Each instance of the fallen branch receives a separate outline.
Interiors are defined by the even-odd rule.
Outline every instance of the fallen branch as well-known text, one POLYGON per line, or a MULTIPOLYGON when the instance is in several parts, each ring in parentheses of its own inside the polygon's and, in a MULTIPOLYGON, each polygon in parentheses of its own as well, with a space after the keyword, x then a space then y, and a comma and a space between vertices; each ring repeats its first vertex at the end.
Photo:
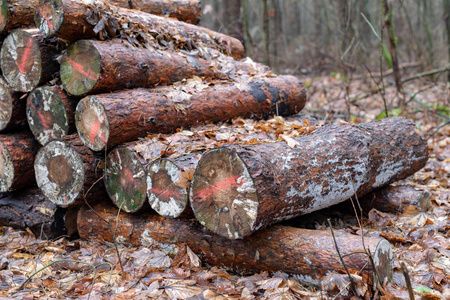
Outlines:
POLYGON ((402 80, 402 84, 406 82, 411 81, 415 79, 418 79, 423 77, 430 76, 448 71, 449 69, 450 71, 450 65, 448 65, 445 67, 424 72, 405 78, 402 80))

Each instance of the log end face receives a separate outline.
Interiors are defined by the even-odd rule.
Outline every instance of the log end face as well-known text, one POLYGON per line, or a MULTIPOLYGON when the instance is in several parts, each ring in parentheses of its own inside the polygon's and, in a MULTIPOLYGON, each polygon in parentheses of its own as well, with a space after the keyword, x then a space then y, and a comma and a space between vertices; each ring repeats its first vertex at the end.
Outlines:
POLYGON ((256 188, 245 164, 235 151, 225 148, 217 148, 205 153, 202 157, 199 162, 191 183, 190 193, 191 205, 196 218, 200 223, 213 232, 230 239, 240 239, 248 235, 253 232, 258 213, 259 203, 256 188))
POLYGON ((52 141, 38 151, 36 157, 34 166, 37 185, 48 199, 58 205, 64 207, 68 206, 76 200, 82 189, 85 181, 84 166, 83 162, 77 151, 64 143, 59 141, 52 141))
POLYGON ((51 141, 60 139, 69 132, 69 123, 66 109, 61 99, 57 93, 48 87, 38 87, 30 94, 27 99, 26 113, 29 126, 34 136, 39 143, 44 146, 51 141))
POLYGON ((13 98, 11 90, 7 83, 2 79, 0 77, 0 131, 6 128, 10 122, 11 120, 13 109, 13 98))
POLYGON ((388 241, 383 238, 378 244, 374 252, 373 257, 374 266, 376 273, 374 273, 374 283, 375 281, 374 288, 375 288, 379 278, 380 282, 381 280, 380 284, 383 284, 386 277, 388 281, 392 281, 393 277, 394 254, 388 241))
POLYGON ((1 142, 0 143, 0 192, 4 192, 8 191, 11 187, 13 183, 14 179, 14 171, 15 173, 14 167, 13 160, 5 144, 1 142))
POLYGON ((7 0, 0 0, 0 32, 1 32, 5 31, 7 22, 8 14, 8 7, 7 0))
POLYGON ((77 105, 75 115, 75 122, 78 134, 85 145, 94 151, 101 151, 107 146, 107 142, 109 138, 110 128, 109 120, 105 109, 101 102, 97 100, 94 96, 89 96, 82 99, 77 105))
POLYGON ((100 76, 101 66, 101 59, 99 53, 93 44, 87 40, 80 40, 71 45, 67 50, 61 61, 60 72, 61 79, 64 87, 67 92, 73 95, 83 95, 88 93, 95 87, 100 76))
POLYGON ((35 15, 35 24, 41 33, 47 36, 53 35, 58 32, 64 20, 64 9, 63 5, 62 0, 38 0, 37 7, 35 15))
POLYGON ((188 179, 184 177, 183 173, 176 164, 166 159, 158 159, 151 164, 147 174, 147 195, 151 206, 159 215, 169 218, 177 218, 185 209, 188 201, 187 197, 188 179))
POLYGON ((106 189, 109 196, 115 205, 125 212, 135 212, 142 207, 146 199, 146 193, 147 189, 146 180, 146 174, 142 165, 133 152, 125 148, 119 148, 112 151, 106 158, 106 167, 104 180, 106 189))
POLYGON ((34 35, 36 33, 34 29, 16 29, 9 34, 4 40, 1 51, 1 66, 5 79, 14 91, 28 92, 34 89, 40 82, 42 74, 42 64, 39 44, 34 35))

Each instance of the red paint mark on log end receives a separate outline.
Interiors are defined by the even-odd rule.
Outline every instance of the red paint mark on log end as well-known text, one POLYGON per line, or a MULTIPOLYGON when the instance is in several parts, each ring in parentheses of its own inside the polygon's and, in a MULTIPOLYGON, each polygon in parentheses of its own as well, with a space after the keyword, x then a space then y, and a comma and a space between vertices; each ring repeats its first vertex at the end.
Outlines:
POLYGON ((242 181, 238 183, 237 181, 239 177, 240 176, 234 176, 222 180, 210 186, 200 190, 195 191, 195 196, 204 199, 212 197, 217 193, 222 191, 228 189, 235 187, 237 188, 246 182, 242 181))

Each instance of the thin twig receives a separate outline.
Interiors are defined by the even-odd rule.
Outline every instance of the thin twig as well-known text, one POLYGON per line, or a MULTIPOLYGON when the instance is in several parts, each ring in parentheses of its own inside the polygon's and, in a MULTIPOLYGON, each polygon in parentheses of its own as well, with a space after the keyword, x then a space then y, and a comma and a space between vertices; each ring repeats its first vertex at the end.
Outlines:
POLYGON ((356 295, 356 288, 352 277, 340 253, 337 243, 332 226, 330 219, 329 217, 327 220, 327 221, 330 228, 335 246, 337 253, 344 268, 345 269, 348 276, 351 284, 351 288, 355 295, 356 295))
POLYGON ((410 277, 406 268, 406 266, 403 261, 402 263, 401 261, 401 270, 404 276, 406 282, 407 288, 409 294, 410 300, 414 300, 415 299, 411 283, 410 277))

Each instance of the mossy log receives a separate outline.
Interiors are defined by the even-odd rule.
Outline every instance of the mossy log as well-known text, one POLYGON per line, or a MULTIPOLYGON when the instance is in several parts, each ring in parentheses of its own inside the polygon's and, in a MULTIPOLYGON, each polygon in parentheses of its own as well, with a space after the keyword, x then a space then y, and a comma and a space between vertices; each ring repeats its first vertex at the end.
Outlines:
POLYGON ((43 86, 35 89, 30 93, 27 99, 26 112, 29 126, 33 134, 39 143, 44 146, 49 142, 55 140, 60 140, 65 135, 74 133, 75 127, 74 117, 76 104, 78 99, 69 96, 58 86, 43 86))
POLYGON ((17 29, 11 32, 4 40, 1 50, 1 66, 5 79, 14 91, 29 92, 39 85, 47 82, 58 76, 59 66, 57 58, 66 45, 58 39, 53 37, 46 37, 41 34, 38 29, 32 28, 30 29, 17 29))
POLYGON ((71 0, 40 0, 38 6, 38 14, 36 18, 36 25, 43 34, 56 36, 72 42, 82 39, 97 38, 101 40, 120 36, 138 44, 160 46, 164 48, 174 47, 179 49, 188 50, 204 47, 211 48, 240 59, 245 56, 244 47, 239 40, 211 30, 198 26, 173 19, 163 17, 132 9, 120 8, 100 0, 89 0, 85 1, 71 0))
POLYGON ((25 127, 27 123, 26 120, 26 116, 25 112, 26 102, 23 98, 24 94, 12 91, 8 84, 0 76, 0 131, 6 132, 7 131, 17 131, 25 127))
POLYGON ((86 202, 100 199, 102 197, 107 197, 101 177, 103 172, 103 159, 101 155, 93 152, 83 144, 76 134, 72 135, 66 136, 60 141, 54 141, 50 142, 40 149, 36 156, 34 164, 37 185, 48 199, 59 206, 64 207, 75 206, 86 202))
POLYGON ((38 0, 0 0, 0 33, 2 33, 14 29, 22 27, 29 27, 34 26, 34 19, 38 0))
MULTIPOLYGON (((166 219, 160 216, 145 214, 131 214, 119 213, 112 205, 102 204, 94 206, 93 210, 83 206, 80 210, 78 217, 78 231, 81 239, 89 239, 112 243, 123 243, 127 245, 161 247, 165 249, 179 245, 186 244, 197 254, 204 263, 229 269, 244 275, 265 271, 281 271, 291 274, 297 274, 304 281, 318 286, 322 278, 332 271, 346 273, 336 251, 331 231, 327 230, 310 230, 277 225, 258 232, 242 240, 231 240, 218 236, 203 228, 195 220, 183 219, 166 219)), ((340 252, 348 269, 369 276, 369 282, 372 272, 372 267, 368 257, 364 252, 361 236, 354 235, 341 231, 334 230, 336 241, 340 252)), ((378 275, 382 282, 386 278, 392 278, 393 259, 394 255, 388 242, 381 238, 365 237, 364 242, 366 249, 370 249, 378 275)))
POLYGON ((35 179, 33 167, 33 162, 36 154, 39 148, 39 144, 37 142, 29 132, 18 133, 4 134, 0 135, 0 192, 12 191, 35 183, 35 179))
POLYGON ((311 134, 294 138, 298 145, 294 148, 283 142, 265 143, 254 145, 226 145, 206 152, 200 160, 191 182, 190 195, 191 205, 196 218, 211 231, 230 239, 240 239, 265 226, 339 203, 355 195, 360 196, 397 180, 404 179, 425 166, 428 158, 428 149, 426 141, 416 132, 415 125, 409 120, 399 117, 354 125, 338 126, 326 126, 316 130, 311 134))
POLYGON ((138 89, 95 95, 84 98, 77 104, 75 119, 77 130, 81 138, 92 150, 99 151, 106 148, 110 149, 119 144, 145 136, 149 133, 170 133, 181 127, 188 127, 203 122, 216 122, 228 120, 237 117, 250 118, 266 118, 273 115, 287 116, 301 111, 307 100, 306 91, 299 80, 292 76, 280 76, 276 77, 254 77, 248 82, 244 80, 238 81, 219 83, 207 87, 203 83, 195 84, 187 83, 176 86, 160 87, 151 90, 143 89, 138 89))
POLYGON ((0 226, 7 226, 24 230, 28 228, 38 237, 45 239, 52 239, 64 235, 74 236, 77 232, 76 221, 78 208, 72 209, 67 209, 59 207, 45 197, 37 187, 31 186, 31 187, 10 193, 0 194, 0 226))

